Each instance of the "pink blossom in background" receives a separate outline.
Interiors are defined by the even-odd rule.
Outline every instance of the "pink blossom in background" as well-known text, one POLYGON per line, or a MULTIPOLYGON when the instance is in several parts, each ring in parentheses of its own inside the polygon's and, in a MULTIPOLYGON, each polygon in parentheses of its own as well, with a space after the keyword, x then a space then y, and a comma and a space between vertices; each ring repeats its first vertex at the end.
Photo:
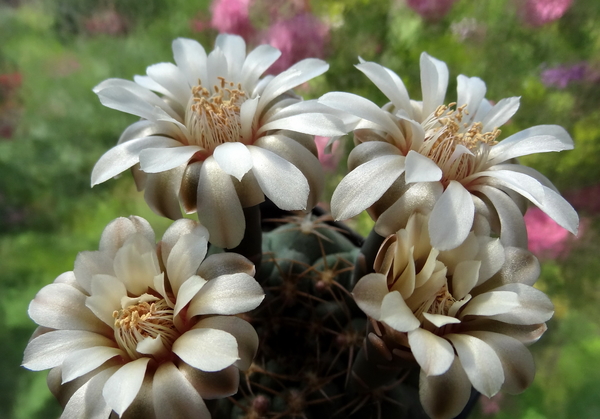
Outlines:
POLYGON ((330 138, 328 137, 315 136, 315 141, 318 151, 318 157, 323 167, 326 172, 332 172, 336 170, 341 157, 341 149, 339 146, 340 142, 338 141, 334 142, 331 149, 331 153, 325 153, 325 148, 330 138))
POLYGON ((213 0, 210 8, 212 13, 211 27, 217 30, 221 33, 226 33, 239 35, 248 40, 254 32, 254 28, 249 17, 249 11, 252 0, 213 0))
POLYGON ((587 66, 585 63, 581 63, 570 66, 558 66, 544 70, 541 74, 541 80, 544 85, 551 87, 555 87, 563 89, 567 87, 571 82, 583 80, 586 76, 587 66))
MULTIPOLYGON (((531 207, 524 216, 528 237, 528 246, 530 251, 540 258, 553 259, 561 257, 566 257, 570 249, 572 238, 569 232, 565 229, 561 227, 542 211, 536 207, 531 207)), ((578 236, 582 235, 581 227, 578 236)))
POLYGON ((276 74, 288 68, 300 60, 311 57, 316 58, 324 58, 324 54, 325 46, 328 40, 329 32, 329 27, 312 14, 308 13, 301 13, 289 19, 277 22, 270 27, 262 37, 261 43, 267 43, 280 50, 282 53, 281 57, 272 65, 268 71, 269 73, 276 74))
POLYGON ((124 34, 127 32, 127 22, 123 17, 114 10, 104 10, 93 14, 90 18, 86 19, 84 23, 87 32, 94 35, 101 34, 113 35, 114 36, 124 34))
POLYGON ((435 21, 440 19, 444 17, 450 10, 452 6, 457 0, 407 0, 407 5, 420 15, 425 19, 435 21))
POLYGON ((482 413, 484 416, 495 415, 501 410, 500 404, 504 397, 503 393, 497 393, 496 395, 490 398, 487 397, 482 394, 479 400, 482 413))
POLYGON ((527 0, 521 11, 522 16, 526 23, 533 26, 540 26, 554 21, 562 17, 573 3, 573 0, 527 0))
POLYGON ((577 211, 583 211, 593 215, 596 215, 600 213, 600 184, 578 189, 580 190, 569 191, 564 194, 565 197, 577 211))

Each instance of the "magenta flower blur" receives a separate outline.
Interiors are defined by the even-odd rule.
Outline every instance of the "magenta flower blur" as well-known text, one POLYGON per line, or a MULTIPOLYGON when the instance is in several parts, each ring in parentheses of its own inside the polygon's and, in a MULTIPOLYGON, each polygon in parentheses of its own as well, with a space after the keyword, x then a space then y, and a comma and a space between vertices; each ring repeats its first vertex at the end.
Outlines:
POLYGON ((528 235, 528 246, 530 251, 540 258, 554 259, 558 257, 563 257, 567 255, 569 248, 570 241, 569 232, 560 226, 548 216, 538 208, 533 207, 528 210, 524 217, 525 222, 528 235))
POLYGON ((332 172, 336 170, 341 157, 340 141, 335 141, 332 145, 331 150, 328 154, 326 151, 326 146, 330 139, 329 137, 315 136, 315 142, 317 147, 319 160, 324 170, 328 172, 332 172))
POLYGON ((544 70, 541 74, 541 80, 543 84, 549 87, 556 87, 562 89, 566 88, 571 82, 579 81, 585 78, 587 67, 586 63, 581 63, 570 66, 558 66, 544 70))
POLYGON ((420 15, 425 19, 434 21, 443 18, 450 10, 452 6, 457 0, 407 0, 407 5, 420 15))
POLYGON ((293 64, 303 59, 310 57, 324 58, 324 52, 325 46, 328 40, 329 31, 329 27, 312 14, 308 13, 300 13, 289 19, 279 21, 272 25, 263 36, 261 43, 266 43, 280 50, 282 54, 280 58, 269 68, 268 73, 277 74, 288 68, 293 64))
POLYGON ((573 0, 527 0, 522 11, 524 20, 530 25, 535 26, 540 26, 555 21, 563 16, 572 4, 573 0))
POLYGON ((252 0, 213 0, 211 6, 212 18, 210 23, 212 27, 222 33, 241 35, 246 41, 254 32, 254 28, 249 18, 249 11, 252 0))

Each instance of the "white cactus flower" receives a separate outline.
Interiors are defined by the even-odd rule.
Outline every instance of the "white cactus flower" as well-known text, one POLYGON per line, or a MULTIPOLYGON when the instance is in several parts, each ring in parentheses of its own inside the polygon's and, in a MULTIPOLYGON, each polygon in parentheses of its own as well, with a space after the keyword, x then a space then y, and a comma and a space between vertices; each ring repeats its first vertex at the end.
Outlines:
POLYGON ((74 271, 64 273, 38 293, 29 306, 29 316, 40 326, 25 350, 23 366, 32 370, 51 369, 48 380, 50 388, 64 407, 62 418, 107 418, 113 410, 119 417, 154 417, 158 418, 187 417, 211 418, 203 400, 230 396, 238 391, 239 371, 248 369, 257 350, 258 338, 253 326, 235 315, 255 309, 265 297, 262 288, 254 279, 254 265, 242 256, 231 253, 206 256, 208 234, 205 228, 191 220, 178 220, 166 231, 161 242, 156 245, 153 231, 145 219, 137 217, 115 219, 103 232, 98 251, 82 252, 77 257, 74 271))

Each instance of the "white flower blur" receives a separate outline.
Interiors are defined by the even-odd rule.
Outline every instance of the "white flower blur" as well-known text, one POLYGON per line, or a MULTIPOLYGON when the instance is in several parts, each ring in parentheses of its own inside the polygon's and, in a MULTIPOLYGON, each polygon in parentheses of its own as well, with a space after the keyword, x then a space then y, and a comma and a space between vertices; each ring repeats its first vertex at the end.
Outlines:
POLYGON ((573 149, 572 139, 564 129, 555 125, 534 126, 499 141, 499 128, 513 116, 519 107, 519 97, 503 99, 493 106, 485 97, 486 84, 477 77, 457 76, 457 103, 444 104, 449 75, 446 64, 423 53, 421 59, 422 102, 411 100, 401 79, 391 70, 372 62, 361 62, 357 66, 391 101, 381 108, 368 100, 354 94, 335 92, 324 95, 319 102, 361 118, 354 130, 355 146, 348 159, 349 174, 342 180, 332 197, 332 213, 337 220, 349 218, 368 208, 370 214, 376 221, 375 230, 384 237, 403 227, 413 207, 431 210, 429 230, 433 246, 441 250, 453 249, 463 242, 473 227, 481 222, 478 217, 487 218, 505 245, 527 247, 527 239, 523 215, 529 200, 571 233, 577 232, 578 220, 576 212, 558 193, 550 181, 534 169, 515 163, 514 158, 534 153, 573 149))
POLYGON ((76 258, 74 271, 64 273, 38 293, 29 306, 29 315, 39 326, 25 351, 23 366, 32 370, 51 369, 48 379, 50 389, 64 407, 62 418, 107 418, 113 410, 119 417, 151 417, 160 418, 186 417, 211 418, 203 400, 230 396, 238 391, 239 371, 248 369, 257 350, 258 338, 254 328, 236 315, 256 308, 265 296, 262 289, 254 279, 254 265, 242 256, 232 253, 210 255, 206 258, 208 232, 196 222, 185 219, 176 221, 165 233, 158 245, 147 221, 139 217, 118 218, 107 226, 102 235, 98 251, 81 252, 76 258))
POLYGON ((343 134, 344 125, 328 108, 313 101, 303 101, 290 90, 325 72, 329 67, 324 61, 312 58, 303 60, 276 76, 260 77, 281 55, 280 51, 268 45, 261 45, 246 55, 246 44, 240 36, 218 35, 214 50, 208 54, 197 41, 179 38, 173 42, 174 63, 160 63, 147 67, 147 76, 136 76, 133 81, 109 78, 94 88, 102 105, 138 116, 142 119, 128 127, 121 136, 117 145, 102 156, 93 169, 92 186, 105 181, 132 167, 138 190, 145 189, 145 199, 156 213, 174 219, 181 218, 180 203, 187 213, 197 212, 199 221, 209 229, 211 243, 221 247, 232 248, 239 244, 246 230, 242 209, 259 204, 267 197, 283 210, 305 210, 315 206, 323 187, 323 176, 313 136, 320 135, 329 137, 343 134))
POLYGON ((431 246, 427 226, 427 216, 415 212, 410 216, 406 228, 387 238, 382 245, 375 260, 375 272, 362 277, 357 283, 352 293, 359 307, 370 317, 379 322, 391 351, 410 352, 421 368, 419 391, 423 408, 433 418, 453 418, 461 412, 469 399, 471 387, 490 398, 501 389, 512 394, 521 392, 532 383, 535 371, 533 359, 525 345, 535 342, 546 329, 545 323, 553 314, 553 305, 544 293, 532 287, 539 275, 540 269, 537 259, 527 250, 516 247, 503 247, 499 240, 471 232, 461 245, 450 251, 441 251, 431 246))

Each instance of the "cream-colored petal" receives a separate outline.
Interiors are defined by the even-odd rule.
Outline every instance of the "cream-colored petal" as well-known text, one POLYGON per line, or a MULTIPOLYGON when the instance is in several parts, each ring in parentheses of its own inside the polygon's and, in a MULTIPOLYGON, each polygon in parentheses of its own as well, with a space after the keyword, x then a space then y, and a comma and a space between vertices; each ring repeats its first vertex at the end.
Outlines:
POLYGON ((234 187, 231 176, 222 171, 219 165, 213 157, 209 157, 204 162, 200 171, 197 194, 197 208, 198 218, 210 233, 210 242, 218 247, 227 248, 234 248, 241 242, 245 229, 245 221, 242 208, 234 187))
POLYGON ((378 320, 381 316, 381 306, 384 298, 389 292, 387 285, 387 281, 385 275, 372 273, 361 278, 357 283, 352 291, 353 298, 361 310, 370 317, 378 320))
POLYGON ((546 294, 539 290, 527 285, 514 283, 504 285, 495 289, 494 292, 512 292, 518 295, 519 305, 510 311, 492 316, 489 318, 509 323, 525 325, 530 324, 537 324, 546 322, 551 318, 554 312, 554 306, 546 294))
POLYGON ((208 235, 208 230, 204 227, 199 225, 199 223, 190 219, 180 219, 171 224, 169 228, 165 232, 161 240, 160 245, 162 262, 165 267, 172 249, 181 237, 194 231, 194 229, 199 228, 198 233, 193 233, 200 235, 208 235))
POLYGON ((214 254, 209 256, 203 261, 198 270, 198 275, 207 280, 211 280, 219 276, 243 272, 250 276, 254 277, 256 271, 253 263, 243 256, 236 253, 222 253, 218 254, 214 254))
POLYGON ((200 320, 192 329, 200 328, 217 329, 225 331, 235 337, 237 342, 239 359, 235 364, 241 371, 245 371, 249 369, 256 354, 259 342, 258 336, 251 324, 246 321, 234 316, 212 316, 200 320))
POLYGON ((469 335, 449 334, 445 336, 452 344, 455 348, 462 365, 474 388, 488 397, 491 397, 499 391, 505 379, 501 361, 493 349, 486 343, 482 340, 469 335))
POLYGON ((95 275, 92 280, 92 295, 86 298, 85 305, 101 320, 112 328, 114 325, 113 311, 121 309, 121 299, 127 295, 127 290, 124 284, 115 277, 108 275, 95 275))
POLYGON ((498 291, 496 290, 475 296, 469 302, 461 312, 459 318, 462 319, 466 316, 470 315, 481 316, 494 316, 509 313, 513 310, 517 309, 520 305, 518 296, 515 292, 503 291, 498 291))
POLYGON ((106 402, 118 415, 122 415, 131 404, 140 390, 146 371, 147 366, 150 358, 145 357, 126 363, 113 374, 106 382, 102 390, 102 394, 106 402))
POLYGON ((424 312, 422 316, 430 322, 430 323, 439 328, 449 324, 457 324, 461 323, 461 320, 451 316, 443 315, 439 314, 435 314, 424 312))
POLYGON ((196 273, 207 252, 208 235, 205 229, 201 227, 191 233, 181 236, 172 249, 168 257, 166 266, 168 278, 175 296, 177 296, 179 289, 182 284, 196 273))
POLYGON ((175 220, 182 218, 179 200, 179 193, 187 162, 177 167, 160 173, 151 173, 147 174, 145 185, 144 199, 148 205, 156 214, 175 220))
POLYGON ((110 222, 105 228, 102 233, 99 246, 99 250, 105 252, 112 257, 116 254, 117 250, 122 247, 126 240, 132 235, 136 233, 142 234, 151 244, 156 241, 154 232, 148 221, 141 217, 132 215, 128 217, 120 217, 110 222))
POLYGON ((90 311, 85 305, 86 295, 72 286, 66 284, 56 283, 45 286, 39 291, 29 305, 28 313, 31 319, 39 325, 55 329, 85 330, 101 334, 108 335, 112 334, 112 330, 90 311))
POLYGON ((161 272, 155 249, 155 244, 150 242, 143 236, 139 234, 134 234, 125 243, 122 248, 118 250, 115 256, 113 264, 117 278, 122 281, 128 291, 134 295, 140 295, 146 292, 148 288, 152 286, 154 281, 154 277, 161 272))
POLYGON ((473 224, 474 214, 474 205, 469 192, 465 189, 463 185, 456 181, 451 181, 435 205, 431 213, 429 221, 429 230, 432 246, 440 250, 449 250, 459 246, 467 237, 473 224))
POLYGON ((81 376, 95 369, 111 358, 118 356, 126 357, 125 353, 120 349, 115 347, 101 346, 92 346, 94 347, 85 348, 77 350, 69 354, 62 364, 62 384, 63 384, 81 376))
POLYGON ((412 353, 419 364, 423 372, 428 376, 437 376, 447 372, 454 360, 455 355, 451 344, 446 340, 422 328, 418 328, 408 333, 408 339, 412 353))
MULTIPOLYGON (((199 276, 195 275, 187 279, 180 287, 177 294, 176 304, 175 305, 173 315, 177 316, 181 310, 185 307, 198 292, 207 282, 207 281, 199 276)), ((191 316, 187 313, 189 318, 191 316)))
POLYGON ((158 368, 155 373, 152 386, 152 398, 156 419, 166 419, 191 417, 201 419, 210 419, 211 415, 201 397, 192 385, 172 362, 163 362, 158 368))
POLYGON ((395 291, 389 293, 383 298, 381 306, 381 312, 379 320, 385 323, 394 329, 401 332, 408 332, 418 328, 420 324, 419 320, 415 317, 411 309, 406 304, 399 292, 395 291))
POLYGON ((172 347, 172 351, 188 364, 203 371, 219 371, 233 364, 239 359, 237 342, 234 336, 222 330, 201 328, 188 331, 179 337, 174 343, 172 347))
POLYGON ((455 268, 452 279, 452 294, 455 299, 459 300, 465 297, 478 282, 480 269, 481 265, 481 261, 477 260, 467 260, 458 263, 455 268))
POLYGON ((117 369, 117 366, 100 372, 92 377, 87 381, 70 397, 60 418, 61 419, 86 418, 87 419, 104 419, 108 418, 112 410, 106 403, 102 395, 102 389, 107 381, 117 369))
POLYGON ((110 275, 114 276, 113 259, 114 255, 109 254, 108 252, 96 251, 83 251, 78 254, 75 260, 74 269, 74 274, 79 285, 89 294, 92 292, 92 276, 99 274, 110 275))
POLYGON ((237 142, 227 142, 216 147, 213 153, 214 158, 224 172, 234 177, 240 182, 242 178, 253 166, 252 158, 248 149, 244 144, 237 142))
POLYGON ((75 351, 82 349, 98 346, 106 346, 110 347, 114 346, 114 341, 104 336, 91 332, 79 330, 60 330, 49 332, 41 335, 29 342, 25 350, 22 366, 30 370, 39 371, 55 367, 61 365, 68 356, 75 351))
POLYGON ((535 366, 533 357, 527 348, 519 341, 509 336, 497 333, 481 331, 468 333, 484 341, 491 346, 498 356, 503 366, 505 377, 505 381, 502 390, 512 394, 517 394, 523 392, 533 381, 535 374, 535 366))
POLYGON ((228 275, 223 275, 213 279, 206 283, 192 300, 188 310, 188 316, 213 314, 232 315, 246 312, 254 309, 261 303, 265 296, 262 288, 255 279, 244 273, 236 273, 228 275))

